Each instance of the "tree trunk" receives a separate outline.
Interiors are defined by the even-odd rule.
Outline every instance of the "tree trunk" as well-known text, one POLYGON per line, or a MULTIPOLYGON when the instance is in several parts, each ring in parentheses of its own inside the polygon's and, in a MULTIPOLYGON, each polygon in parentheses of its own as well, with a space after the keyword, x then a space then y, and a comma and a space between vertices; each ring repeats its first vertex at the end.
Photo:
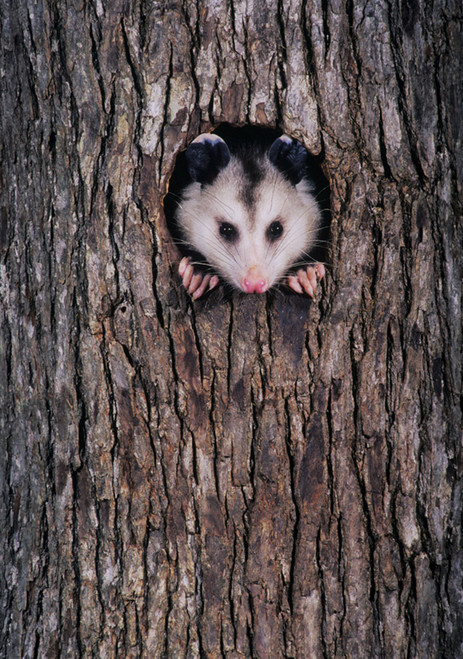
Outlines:
POLYGON ((462 335, 463 21, 459 0, 383 2, 197 2, 8 0, 1 5, 1 301, 0 656, 5 657, 459 657, 463 654, 462 451, 462 335), (176 274, 179 255, 166 227, 162 204, 178 153, 199 133, 223 122, 281 128, 324 158, 323 168, 330 182, 332 218, 328 273, 315 302, 285 294, 222 297, 219 292, 192 304, 176 274))

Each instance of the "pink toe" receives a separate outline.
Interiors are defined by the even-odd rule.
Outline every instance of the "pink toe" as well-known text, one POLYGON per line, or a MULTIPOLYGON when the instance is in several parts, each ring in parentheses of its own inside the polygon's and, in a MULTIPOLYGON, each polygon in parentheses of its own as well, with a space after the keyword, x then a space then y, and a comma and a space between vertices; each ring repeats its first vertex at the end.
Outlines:
POLYGON ((202 280, 202 275, 198 273, 193 275, 189 286, 187 290, 191 295, 195 293, 197 291, 201 284, 202 280))
POLYGON ((202 280, 200 284, 196 290, 194 292, 192 297, 195 300, 202 296, 203 294, 207 289, 210 279, 210 275, 206 275, 202 280))
POLYGON ((178 271, 182 278, 188 265, 190 260, 189 257, 183 257, 180 262, 179 264, 178 271))
POLYGON ((294 291, 299 294, 303 294, 303 289, 300 284, 297 277, 298 276, 292 275, 287 278, 287 285, 294 291))
POLYGON ((317 273, 318 280, 321 280, 325 275, 325 268, 323 264, 319 263, 317 263, 315 267, 316 275, 317 273))

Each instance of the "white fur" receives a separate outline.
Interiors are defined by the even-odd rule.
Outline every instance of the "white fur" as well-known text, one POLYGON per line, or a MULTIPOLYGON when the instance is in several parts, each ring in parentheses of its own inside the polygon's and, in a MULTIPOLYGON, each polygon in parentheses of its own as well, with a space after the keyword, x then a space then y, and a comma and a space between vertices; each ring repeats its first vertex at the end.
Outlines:
POLYGON ((194 182, 185 189, 177 214, 177 218, 186 241, 205 257, 208 263, 226 280, 233 286, 242 289, 244 277, 254 268, 267 280, 269 288, 280 281, 295 262, 306 254, 314 244, 321 217, 319 207, 312 193, 310 184, 304 179, 294 187, 266 158, 261 162, 265 175, 255 190, 255 205, 250 209, 239 195, 245 178, 240 160, 232 156, 229 165, 220 172, 212 184, 204 186, 194 182), (219 233, 220 220, 235 225, 241 237, 234 243, 229 243, 219 233), (278 219, 285 227, 282 236, 274 242, 269 241, 266 232, 270 224, 278 219))

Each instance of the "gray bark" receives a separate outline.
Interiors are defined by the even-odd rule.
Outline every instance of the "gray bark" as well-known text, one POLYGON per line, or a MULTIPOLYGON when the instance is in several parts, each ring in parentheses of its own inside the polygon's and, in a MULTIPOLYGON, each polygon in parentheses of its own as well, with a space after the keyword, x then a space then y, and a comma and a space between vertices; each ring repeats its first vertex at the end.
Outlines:
POLYGON ((0 421, 0 657, 457 657, 463 655, 462 554, 462 181, 463 15, 458 0, 383 2, 196 2, 8 0, 1 6, 0 421), (287 295, 221 297, 219 291, 200 303, 190 303, 175 272, 179 256, 166 227, 162 203, 178 154, 192 138, 222 122, 278 126, 324 157, 324 170, 331 183, 332 220, 328 274, 314 303, 287 295))

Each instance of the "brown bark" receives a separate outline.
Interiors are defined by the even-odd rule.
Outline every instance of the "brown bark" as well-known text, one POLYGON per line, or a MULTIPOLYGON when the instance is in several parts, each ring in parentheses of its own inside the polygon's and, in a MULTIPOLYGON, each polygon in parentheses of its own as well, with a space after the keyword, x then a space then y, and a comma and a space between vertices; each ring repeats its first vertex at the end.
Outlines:
POLYGON ((1 119, 1 342, 0 655, 4 657, 459 657, 463 651, 462 567, 462 151, 463 43, 461 3, 408 0, 400 3, 230 2, 30 2, 2 3, 1 119), (178 253, 167 230, 161 203, 178 154, 194 136, 222 122, 278 126, 324 157, 324 169, 331 183, 332 219, 329 272, 315 303, 287 295, 221 297, 218 291, 199 304, 189 301, 176 275, 178 253))

